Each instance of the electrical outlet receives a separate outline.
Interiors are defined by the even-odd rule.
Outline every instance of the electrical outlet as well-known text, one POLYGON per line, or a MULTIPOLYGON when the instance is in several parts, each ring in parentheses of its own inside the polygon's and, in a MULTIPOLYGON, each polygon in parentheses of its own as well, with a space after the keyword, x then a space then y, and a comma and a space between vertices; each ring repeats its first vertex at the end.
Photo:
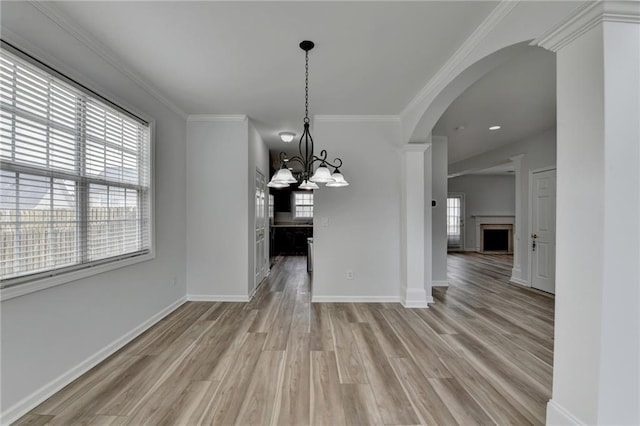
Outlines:
POLYGON ((346 279, 351 280, 355 279, 354 278, 354 274, 353 270, 347 270, 346 273, 346 279))

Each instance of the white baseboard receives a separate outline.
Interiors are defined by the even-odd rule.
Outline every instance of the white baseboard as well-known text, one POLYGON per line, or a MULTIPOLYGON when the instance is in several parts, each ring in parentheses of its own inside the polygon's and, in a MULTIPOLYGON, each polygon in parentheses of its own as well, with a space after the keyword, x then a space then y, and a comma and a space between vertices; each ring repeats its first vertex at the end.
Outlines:
POLYGON ((510 282, 512 283, 526 287, 531 287, 530 283, 527 281, 513 276, 510 278, 510 282))
POLYGON ((432 282, 432 286, 435 287, 448 287, 449 285, 449 284, 448 280, 433 280, 432 282))
POLYGON ((186 302, 186 298, 182 297, 124 335, 104 347, 79 364, 21 400, 0 414, 0 424, 4 425, 9 424, 15 421, 37 406, 57 392, 101 362, 121 348, 148 329, 170 313, 186 302))
POLYGON ((547 406, 546 425, 550 426, 571 425, 583 425, 587 424, 581 421, 571 413, 559 404, 552 399, 548 401, 547 406))
POLYGON ((187 294, 186 300, 190 301, 207 302, 249 302, 251 298, 247 295, 207 295, 191 294, 187 294))
POLYGON ((320 296, 312 295, 312 303, 401 303, 401 299, 396 296, 320 296))

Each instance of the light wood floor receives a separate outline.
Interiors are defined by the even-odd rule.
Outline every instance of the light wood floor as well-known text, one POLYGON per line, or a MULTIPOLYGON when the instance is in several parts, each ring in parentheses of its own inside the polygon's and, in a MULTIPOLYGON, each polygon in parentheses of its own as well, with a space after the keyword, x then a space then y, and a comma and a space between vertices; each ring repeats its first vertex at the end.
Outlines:
POLYGON ((428 309, 404 309, 400 304, 310 304, 310 286, 304 257, 283 257, 251 303, 186 303, 147 332, 20 419, 17 424, 171 424, 175 425, 218 424, 340 425, 345 424, 407 425, 544 424, 546 402, 551 396, 554 298, 508 284, 511 256, 455 254, 449 256, 450 287, 435 290, 436 303, 428 309))

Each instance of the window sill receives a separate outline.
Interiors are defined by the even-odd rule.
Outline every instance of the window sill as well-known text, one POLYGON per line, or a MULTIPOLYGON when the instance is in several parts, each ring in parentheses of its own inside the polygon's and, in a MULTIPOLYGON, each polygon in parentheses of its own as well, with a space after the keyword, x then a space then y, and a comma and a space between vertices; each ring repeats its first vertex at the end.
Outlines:
POLYGON ((0 289, 0 301, 4 301, 71 282, 109 271, 155 259, 155 255, 152 250, 151 253, 131 258, 103 264, 71 272, 66 273, 56 276, 38 279, 33 281, 24 283, 11 287, 0 289))

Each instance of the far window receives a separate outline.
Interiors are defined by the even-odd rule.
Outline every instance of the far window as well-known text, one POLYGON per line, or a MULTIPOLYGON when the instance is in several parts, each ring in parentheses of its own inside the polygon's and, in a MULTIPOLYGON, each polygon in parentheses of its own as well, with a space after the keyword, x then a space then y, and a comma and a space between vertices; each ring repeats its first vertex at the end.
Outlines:
POLYGON ((294 207, 293 211, 294 215, 294 218, 300 219, 307 218, 313 218, 313 192, 294 192, 294 207))

